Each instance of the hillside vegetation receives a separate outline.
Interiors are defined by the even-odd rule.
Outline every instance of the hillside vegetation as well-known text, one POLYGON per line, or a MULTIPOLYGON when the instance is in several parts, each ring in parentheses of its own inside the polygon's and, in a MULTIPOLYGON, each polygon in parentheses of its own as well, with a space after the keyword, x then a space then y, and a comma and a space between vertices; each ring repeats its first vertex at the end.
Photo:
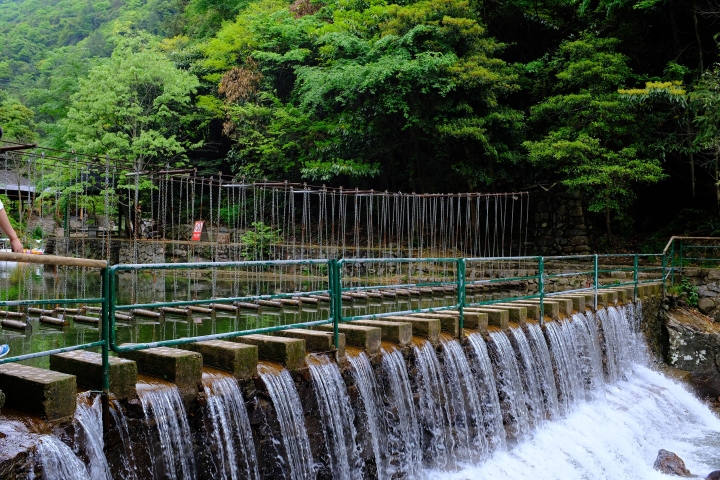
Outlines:
POLYGON ((146 169, 162 165, 195 166, 201 171, 223 171, 252 179, 291 180, 385 190, 425 192, 578 189, 605 232, 625 233, 668 230, 713 233, 720 229, 720 67, 717 63, 720 8, 711 0, 587 0, 581 1, 391 0, 254 0, 109 0, 3 0, 0 4, 0 118, 6 138, 96 155, 108 155, 146 169))

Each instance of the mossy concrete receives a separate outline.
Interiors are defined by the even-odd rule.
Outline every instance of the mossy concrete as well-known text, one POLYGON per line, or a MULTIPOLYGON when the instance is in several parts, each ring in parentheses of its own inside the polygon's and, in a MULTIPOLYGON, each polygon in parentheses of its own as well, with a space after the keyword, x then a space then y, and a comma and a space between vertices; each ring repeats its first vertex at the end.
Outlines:
MULTIPOLYGON (((159 347, 142 350, 126 351, 118 353, 121 358, 126 358, 137 362, 137 368, 139 373, 160 378, 177 385, 184 403, 187 408, 194 402, 202 388, 201 380, 202 374, 203 359, 202 354, 181 349, 165 347, 159 347)), ((126 344, 122 346, 128 346, 133 344, 126 344)))
POLYGON ((516 323, 520 326, 524 326, 526 324, 528 316, 526 306, 516 305, 511 306, 509 305, 505 305, 501 306, 497 305, 488 305, 483 307, 485 309, 507 311, 509 317, 509 321, 516 323))
POLYGON ((396 322, 385 320, 360 320, 349 322, 353 325, 361 325, 380 328, 382 341, 388 341, 403 346, 409 344, 412 338, 413 333, 412 324, 405 322, 396 322))
MULTIPOLYGON (((543 316, 552 318, 550 319, 555 319, 559 318, 560 310, 560 306, 559 302, 550 300, 543 300, 543 316)), ((516 302, 513 302, 524 306, 529 305, 533 305, 539 308, 540 304, 539 300, 529 299, 531 300, 524 300, 516 302)))
MULTIPOLYGON (((457 338, 460 334, 459 323, 459 312, 453 311, 442 311, 440 312, 435 312, 414 314, 410 315, 414 317, 437 319, 441 321, 441 332, 447 333, 457 338)), ((471 314, 464 311, 463 316, 464 324, 467 328, 468 322, 473 323, 472 316, 478 314, 471 314)), ((474 319, 474 323, 478 323, 478 319, 474 319)))
MULTIPOLYGON (((345 334, 346 345, 364 349, 369 356, 378 354, 380 349, 382 337, 382 332, 381 328, 347 323, 343 323, 337 326, 339 331, 345 334)), ((322 325, 317 327, 318 330, 330 331, 334 330, 332 325, 322 325)))
POLYGON ((539 321, 540 319, 540 309, 539 304, 535 305, 536 304, 523 303, 520 300, 515 302, 502 303, 493 305, 499 307, 516 307, 520 306, 526 309, 527 314, 526 318, 529 319, 539 321))
POLYGON ((607 291, 605 290, 599 290, 597 293, 597 304, 598 308, 610 306, 610 297, 607 291))
POLYGON ((245 344, 223 340, 209 340, 183 345, 182 348, 188 350, 199 353, 202 355, 204 365, 210 366, 230 372, 239 380, 245 380, 253 378, 256 374, 257 370, 258 356, 258 347, 254 345, 245 344))
POLYGON ((483 334, 487 333, 488 321, 488 314, 483 312, 473 311, 467 312, 468 309, 464 309, 464 314, 468 313, 471 315, 466 315, 464 321, 464 328, 476 330, 483 334))
POLYGON ((77 383, 74 375, 13 363, 0 365, 0 387, 6 396, 5 406, 26 413, 38 416, 49 421, 62 420, 73 416, 76 408, 77 383))
POLYGON ((563 300, 571 302, 572 307, 571 307, 573 311, 581 312, 585 311, 586 302, 585 300, 585 296, 573 295, 560 295, 556 296, 554 295, 550 298, 553 300, 563 300))
POLYGON ((413 336, 415 336, 428 339, 433 345, 437 345, 439 342, 439 336, 441 332, 441 322, 439 319, 425 318, 421 318, 413 316, 391 316, 382 318, 397 322, 408 322, 412 324, 412 328, 413 336))
MULTIPOLYGON (((50 369, 77 376, 77 385, 94 390, 103 390, 102 365, 102 355, 95 352, 78 350, 70 352, 50 355, 50 369)), ((110 356, 109 363, 110 392, 118 399, 128 399, 136 396, 136 386, 138 374, 138 370, 136 362, 127 359, 110 356)))
POLYGON ((495 326, 504 330, 508 328, 510 316, 510 311, 501 307, 495 308, 491 308, 483 307, 481 308, 474 308, 473 311, 482 313, 486 313, 488 316, 488 326, 495 326))
POLYGON ((239 337, 233 337, 232 340, 241 343, 256 345, 258 349, 258 359, 263 360, 272 361, 280 364, 284 366, 289 370, 296 370, 305 367, 306 343, 304 339, 279 337, 264 335, 248 335, 239 337))
POLYGON ((290 329, 288 330, 282 330, 274 333, 275 336, 304 339, 306 343, 305 347, 307 352, 323 353, 326 352, 336 351, 336 360, 339 360, 345 356, 346 337, 344 333, 338 333, 338 345, 337 350, 334 344, 333 331, 328 332, 324 331, 301 329, 290 329))

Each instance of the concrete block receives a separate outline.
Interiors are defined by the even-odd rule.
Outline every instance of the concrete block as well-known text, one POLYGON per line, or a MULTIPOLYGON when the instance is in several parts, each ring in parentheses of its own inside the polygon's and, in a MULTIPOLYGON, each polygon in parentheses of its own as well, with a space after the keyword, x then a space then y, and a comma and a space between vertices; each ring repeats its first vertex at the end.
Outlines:
MULTIPOLYGON (((345 334, 346 345, 364 349, 368 355, 375 355, 379 353, 382 337, 382 330, 378 327, 374 327, 345 323, 338 325, 338 330, 345 334)), ((316 327, 319 330, 332 331, 334 325, 323 325, 316 327)))
POLYGON ((605 290, 599 290, 597 293, 597 305, 599 309, 602 305, 602 307, 606 307, 610 305, 610 296, 609 296, 607 291, 605 290))
POLYGON ((572 306, 573 311, 581 312, 585 311, 585 295, 559 295, 550 297, 553 301, 562 299, 563 300, 570 301, 572 306))
MULTIPOLYGON (((333 331, 325 331, 301 329, 290 329, 275 332, 275 336, 304 339, 306 343, 305 346, 307 352, 323 353, 337 350, 334 344, 333 331)), ((338 344, 336 361, 345 356, 345 349, 346 341, 345 334, 341 332, 338 335, 338 344)))
POLYGON ((305 367, 306 344, 304 339, 291 338, 262 335, 247 335, 245 336, 233 337, 229 340, 236 342, 245 344, 256 345, 258 349, 258 359, 263 360, 270 361, 278 363, 284 366, 289 370, 294 370, 305 367))
POLYGON ((499 308, 495 309, 483 307, 484 308, 476 308, 472 310, 481 313, 487 313, 488 317, 488 325, 498 327, 504 330, 508 328, 509 318, 510 315, 508 310, 503 309, 499 308))
POLYGON ((489 305, 482 308, 496 310, 500 310, 507 311, 509 315, 509 321, 516 323, 521 326, 525 326, 528 316, 527 311, 527 307, 518 305, 514 306, 507 306, 489 305))
MULTIPOLYGON (((438 319, 441 323, 441 330, 443 333, 447 333, 457 338, 460 334, 459 329, 459 312, 451 311, 443 311, 441 312, 436 312, 413 314, 411 316, 422 318, 438 319)), ((469 320, 472 325, 473 320, 468 317, 477 314, 469 314, 464 311, 464 323, 466 328, 469 320)), ((478 319, 474 319, 474 323, 477 323, 478 319)))
POLYGON ((30 414, 38 416, 49 421, 64 419, 72 416, 76 408, 77 385, 75 376, 49 370, 13 363, 0 365, 0 387, 6 396, 5 406, 30 414))
MULTIPOLYGON (((202 387, 202 355, 198 353, 175 348, 163 347, 157 347, 143 350, 125 351, 118 354, 122 358, 133 360, 137 363, 138 372, 147 375, 154 376, 175 384, 178 388, 186 408, 195 400, 202 387)), ((127 346, 132 344, 123 344, 127 346)))
MULTIPOLYGON (((74 351, 50 355, 50 369, 76 376, 78 386, 94 390, 102 390, 102 354, 83 350, 74 351)), ((122 358, 110 356, 109 363, 110 392, 118 399, 126 399, 135 397, 138 372, 136 362, 122 358)))
POLYGON ((223 340, 209 340, 183 345, 181 348, 202 354, 203 364, 230 372, 239 380, 250 379, 256 375, 258 359, 258 347, 254 345, 245 344, 223 340))
POLYGON ((411 316, 391 316, 389 317, 383 317, 384 319, 399 322, 408 322, 412 324, 412 331, 414 336, 428 339, 431 343, 435 345, 439 343, 439 337, 441 330, 441 323, 439 319, 426 318, 422 318, 411 316))
MULTIPOLYGON (((543 316, 548 317, 555 319, 559 318, 560 310, 560 305, 558 302, 550 300, 544 300, 543 305, 543 316)), ((536 305, 539 309, 540 301, 531 299, 515 302, 512 303, 517 303, 523 305, 536 305)))
POLYGON ((355 325, 355 324, 373 327, 377 327, 381 329, 381 337, 382 341, 388 341, 403 346, 409 344, 412 338, 412 324, 405 322, 396 322, 384 320, 358 320, 350 322, 350 324, 355 325))
POLYGON ((499 307, 503 306, 514 307, 521 306, 526 309, 527 313, 527 318, 540 321, 540 312, 539 303, 538 305, 526 303, 522 303, 522 301, 517 301, 515 302, 511 302, 498 304, 494 305, 499 307))
POLYGON ((483 334, 487 333, 488 322, 489 322, 487 313, 477 311, 473 311, 467 312, 468 309, 464 309, 464 328, 476 330, 483 334))

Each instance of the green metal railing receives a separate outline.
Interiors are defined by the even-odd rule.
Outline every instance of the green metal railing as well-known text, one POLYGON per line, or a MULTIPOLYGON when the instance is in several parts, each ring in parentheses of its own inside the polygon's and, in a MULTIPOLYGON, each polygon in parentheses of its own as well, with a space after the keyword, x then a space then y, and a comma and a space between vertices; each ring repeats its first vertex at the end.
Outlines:
POLYGON ((692 237, 672 236, 663 251, 664 265, 663 286, 667 289, 667 282, 674 286, 676 273, 682 274, 683 268, 693 267, 696 268, 720 268, 720 237, 692 237))
POLYGON ((665 280, 673 265, 666 254, 650 255, 584 255, 557 257, 423 258, 335 259, 143 264, 124 264, 107 267, 105 262, 46 256, 21 255, 12 259, 19 261, 75 265, 79 262, 95 262, 83 266, 100 268, 101 296, 96 298, 3 301, 0 306, 16 306, 78 304, 101 304, 101 337, 100 341, 2 359, 0 363, 15 362, 74 350, 100 348, 103 359, 103 393, 109 394, 109 354, 165 346, 175 346, 202 341, 276 332, 282 330, 332 324, 334 342, 337 349, 340 323, 354 320, 380 318, 386 316, 450 310, 458 310, 460 331, 464 326, 464 308, 524 299, 537 299, 543 312, 546 299, 560 293, 593 291, 596 295, 600 289, 633 285, 637 296, 637 286, 646 282, 665 280), (115 313, 141 308, 146 309, 268 300, 322 294, 331 298, 327 318, 206 335, 190 336, 146 343, 118 344, 115 313), (247 295, 197 300, 151 302, 139 304, 120 301, 117 288, 123 274, 146 271, 159 271, 230 269, 254 269, 312 266, 328 268, 322 275, 328 288, 304 292, 294 292, 260 295, 247 295), (439 306, 391 311, 371 314, 344 316, 342 303, 344 294, 373 290, 451 286, 456 294, 455 300, 439 306), (367 272, 369 266, 393 266, 410 270, 416 264, 431 265, 438 272, 434 280, 410 281, 410 274, 406 283, 389 282, 369 284, 378 279, 367 272), (467 301, 467 286, 504 284, 524 284, 532 293, 489 300, 467 301), (552 291, 553 281, 586 282, 579 288, 566 288, 560 292, 552 291), (603 282, 615 272, 632 273, 632 280, 603 282), (475 272, 469 279, 469 271, 475 272))

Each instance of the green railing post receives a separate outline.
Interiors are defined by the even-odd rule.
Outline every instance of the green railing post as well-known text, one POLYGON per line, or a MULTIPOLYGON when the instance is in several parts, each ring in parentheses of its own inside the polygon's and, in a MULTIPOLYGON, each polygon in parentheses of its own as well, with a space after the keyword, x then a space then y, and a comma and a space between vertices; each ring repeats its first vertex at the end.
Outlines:
POLYGON ((331 259, 329 262, 329 281, 333 327, 333 339, 336 350, 339 347, 339 324, 341 320, 342 312, 342 296, 340 276, 340 265, 337 259, 331 259))
POLYGON ((540 307, 540 326, 542 327, 544 324, 544 268, 544 257, 540 256, 538 258, 538 284, 540 307))
POLYGON ((679 270, 681 276, 683 273, 683 245, 682 240, 679 240, 679 270))
POLYGON ((661 272, 662 276, 663 298, 665 297, 667 293, 666 276, 666 271, 667 255, 664 251, 663 253, 662 262, 662 268, 661 272))
POLYGON ((465 258, 459 258, 457 264, 457 289, 458 287, 457 295, 459 318, 459 336, 461 339, 464 326, 464 309, 466 301, 466 284, 465 280, 466 270, 466 262, 465 258))
POLYGON ((634 297, 633 301, 637 301, 637 292, 639 275, 638 272, 638 254, 635 254, 634 257, 633 277, 634 285, 634 297))
POLYGON ((101 308, 101 339, 103 343, 101 348, 102 360, 102 404, 103 426, 104 432, 107 433, 110 427, 110 404, 109 397, 110 379, 109 350, 110 341, 109 328, 109 314, 108 314, 110 298, 109 277, 109 266, 100 271, 101 279, 101 295, 102 299, 101 308))
POLYGON ((671 244, 670 263, 670 270, 671 286, 674 286, 674 264, 675 244, 674 239, 671 244))
POLYGON ((598 260, 599 258, 598 254, 595 254, 593 259, 594 263, 593 269, 594 271, 594 310, 597 311, 597 305, 598 285, 598 278, 599 264, 598 260))

